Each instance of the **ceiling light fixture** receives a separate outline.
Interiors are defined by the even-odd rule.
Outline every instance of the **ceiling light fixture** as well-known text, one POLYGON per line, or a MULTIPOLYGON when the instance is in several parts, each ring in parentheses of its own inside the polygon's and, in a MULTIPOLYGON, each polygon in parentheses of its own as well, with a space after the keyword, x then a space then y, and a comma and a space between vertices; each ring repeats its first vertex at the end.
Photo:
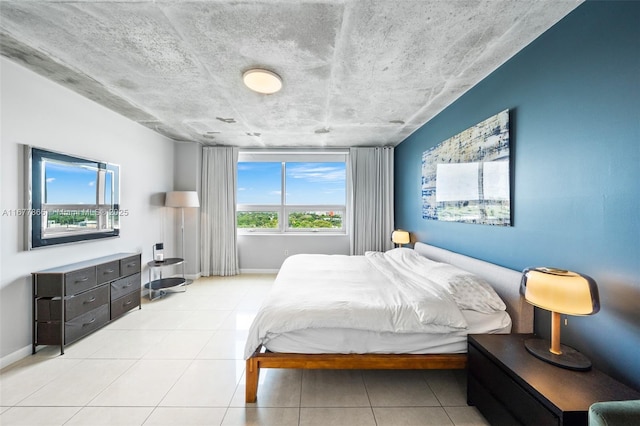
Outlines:
POLYGON ((263 69, 250 69, 243 74, 243 82, 248 88, 256 92, 264 94, 272 94, 278 92, 282 87, 282 80, 280 76, 271 71, 263 69))

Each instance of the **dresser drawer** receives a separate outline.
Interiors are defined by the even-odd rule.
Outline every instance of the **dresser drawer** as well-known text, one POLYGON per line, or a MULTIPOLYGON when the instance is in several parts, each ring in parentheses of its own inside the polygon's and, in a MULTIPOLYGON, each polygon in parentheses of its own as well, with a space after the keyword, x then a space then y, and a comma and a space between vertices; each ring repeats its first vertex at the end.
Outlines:
POLYGON ((134 255, 136 256, 131 256, 127 258, 120 260, 120 276, 126 276, 134 274, 141 272, 141 261, 139 255, 134 255))
POLYGON ((33 277, 33 281, 35 285, 34 289, 35 291, 34 296, 41 297, 59 297, 63 295, 64 274, 46 273, 42 274, 38 274, 33 277))
POLYGON ((126 312, 140 305, 141 298, 140 291, 134 291, 122 297, 117 299, 111 302, 111 318, 112 320, 122 315, 126 312))
MULTIPOLYGON (((109 305, 103 305, 99 307, 65 323, 65 334, 64 345, 68 344, 101 327, 109 321, 109 305)), ((37 344, 42 345, 48 345, 59 344, 61 339, 61 323, 53 321, 51 322, 37 322, 37 344)))
POLYGON ((109 302, 109 286, 105 284, 96 288, 79 294, 65 300, 65 321, 69 321, 78 316, 81 315, 109 302))
POLYGON ((470 376, 485 388, 490 390, 493 398, 505 406, 513 417, 524 425, 540 426, 547 425, 558 425, 559 421, 558 417, 544 407, 541 403, 509 377, 489 359, 484 356, 474 347, 470 344, 469 348, 468 365, 470 376))
POLYGON ((468 404, 476 406, 481 412, 490 425, 495 426, 518 426, 522 424, 514 418, 504 405, 498 401, 492 396, 491 392, 482 386, 473 376, 468 375, 467 386, 468 404))
POLYGON ((103 264, 97 266, 97 283, 100 284, 105 283, 111 281, 120 277, 120 265, 119 261, 115 261, 103 264))
POLYGON ((95 309, 77 317, 65 323, 65 344, 68 344, 91 332, 100 328, 109 321, 109 305, 103 305, 95 309))
POLYGON ((65 292, 65 296, 77 294, 96 286, 97 283, 96 278, 96 267, 91 267, 82 269, 65 274, 65 281, 66 285, 65 292))
POLYGON ((37 334, 36 343, 39 345, 54 345, 60 343, 61 335, 61 322, 37 322, 36 326, 37 328, 37 334))
POLYGON ((111 283, 111 300, 113 301, 130 293, 135 291, 139 293, 140 291, 141 275, 138 273, 133 275, 120 279, 111 283))
POLYGON ((36 317, 37 321, 50 321, 61 320, 62 316, 61 307, 61 298, 41 298, 37 300, 37 315, 36 317))

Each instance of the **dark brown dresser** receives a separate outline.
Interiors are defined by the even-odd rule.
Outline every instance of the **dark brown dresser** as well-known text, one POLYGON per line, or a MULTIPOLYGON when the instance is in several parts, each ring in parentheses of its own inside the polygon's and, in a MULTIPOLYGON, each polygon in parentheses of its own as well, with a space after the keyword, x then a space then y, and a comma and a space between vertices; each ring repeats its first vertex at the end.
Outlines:
POLYGON ((595 402, 605 401, 640 399, 639 393, 596 369, 584 372, 560 368, 545 362, 529 354, 524 346, 524 340, 533 335, 521 334, 468 335, 468 374, 467 385, 469 405, 475 405, 491 425, 530 425, 534 426, 555 425, 588 425, 588 407, 595 402))
POLYGON ((33 329, 32 354, 38 345, 59 345, 63 355, 65 346, 81 338, 102 327, 135 307, 140 307, 141 293, 141 255, 137 253, 121 253, 89 260, 32 273, 33 303, 33 329))

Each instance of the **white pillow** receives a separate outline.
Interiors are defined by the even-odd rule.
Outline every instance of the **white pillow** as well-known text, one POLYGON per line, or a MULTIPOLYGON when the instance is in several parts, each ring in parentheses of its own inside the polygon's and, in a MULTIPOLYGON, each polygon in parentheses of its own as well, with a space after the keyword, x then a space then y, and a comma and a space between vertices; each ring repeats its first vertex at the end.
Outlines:
POLYGON ((411 270, 420 272, 423 267, 428 267, 437 265, 438 263, 427 258, 421 255, 412 249, 406 248, 395 248, 385 252, 385 257, 393 261, 398 266, 406 267, 411 270))
POLYGON ((504 311, 506 308, 505 304, 488 282, 480 277, 449 264, 439 263, 432 267, 427 276, 433 281, 445 288, 453 297, 460 309, 467 309, 489 314, 499 311, 504 311))
POLYGON ((412 274, 422 276, 428 281, 434 282, 447 291, 453 298, 460 309, 472 310, 484 313, 493 313, 499 311, 503 311, 507 308, 504 303, 487 281, 469 272, 448 264, 433 261, 408 248, 396 248, 385 252, 385 256, 393 261, 396 265, 412 274))

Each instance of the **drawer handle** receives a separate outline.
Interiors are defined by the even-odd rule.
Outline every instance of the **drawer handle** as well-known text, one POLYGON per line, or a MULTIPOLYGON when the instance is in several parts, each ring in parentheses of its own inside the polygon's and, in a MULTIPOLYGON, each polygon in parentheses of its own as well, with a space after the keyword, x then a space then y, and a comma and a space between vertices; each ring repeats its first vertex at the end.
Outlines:
POLYGON ((88 304, 94 302, 96 300, 96 296, 93 296, 92 298, 83 302, 84 304, 88 304))
POLYGON ((129 283, 125 285, 124 284, 123 288, 131 287, 133 283, 129 283))
POLYGON ((116 271, 112 269, 108 269, 110 270, 105 270, 104 272, 105 276, 106 274, 110 274, 116 271))
POLYGON ((126 267, 132 267, 137 265, 137 262, 133 262, 126 264, 126 267))
POLYGON ((127 306, 131 304, 133 301, 131 300, 129 300, 125 302, 123 306, 127 306))
POLYGON ((83 324, 82 326, 85 327, 83 326, 87 326, 95 322, 96 320, 95 316, 93 319, 88 322, 83 324))
POLYGON ((74 281, 77 283, 85 282, 89 280, 89 277, 85 277, 85 278, 78 280, 74 281))

